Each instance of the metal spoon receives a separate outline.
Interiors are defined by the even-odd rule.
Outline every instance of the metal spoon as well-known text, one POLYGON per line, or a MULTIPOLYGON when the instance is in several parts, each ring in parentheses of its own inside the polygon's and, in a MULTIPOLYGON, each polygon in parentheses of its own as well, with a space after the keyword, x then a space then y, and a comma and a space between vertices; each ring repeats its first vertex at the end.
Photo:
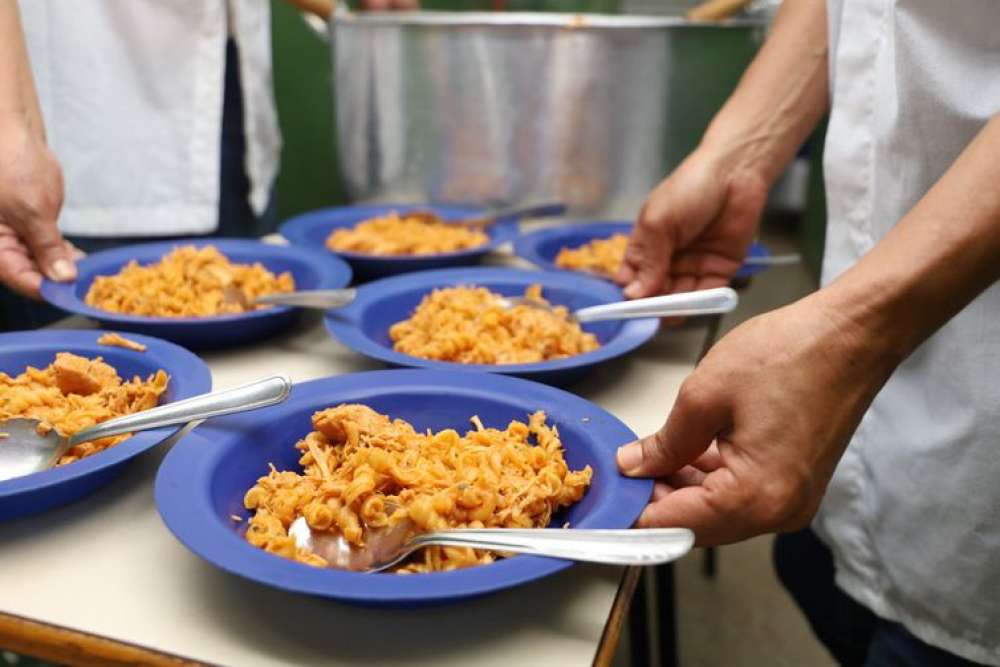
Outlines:
POLYGON ((39 433, 40 420, 19 417, 0 421, 0 431, 6 435, 0 441, 0 481, 49 469, 70 449, 77 444, 106 437, 190 422, 271 405, 282 402, 290 391, 291 381, 283 376, 276 376, 233 388, 209 393, 109 420, 84 429, 69 437, 60 436, 53 428, 43 434, 39 433))
POLYGON ((803 257, 797 253, 787 253, 789 254, 760 256, 749 256, 744 259, 743 266, 781 266, 799 264, 803 257))
POLYGON ((681 528, 604 530, 584 529, 456 529, 414 534, 408 521, 401 521, 389 530, 367 531, 364 548, 359 548, 346 541, 339 532, 311 530, 304 517, 299 517, 289 526, 289 535, 293 537, 297 547, 310 550, 326 560, 330 567, 368 573, 384 570, 399 563, 416 550, 431 545, 462 547, 545 556, 577 561, 622 565, 649 565, 669 562, 686 554, 693 547, 694 537, 692 531, 681 528))
POLYGON ((483 229, 490 226, 499 220, 510 218, 529 218, 562 215, 566 210, 566 205, 560 202, 536 202, 532 203, 521 203, 510 206, 490 208, 468 218, 444 218, 432 210, 417 209, 408 211, 403 214, 407 217, 415 217, 430 221, 443 221, 449 224, 456 224, 476 229, 483 229))
MULTIPOLYGON (((735 291, 728 287, 716 288, 617 302, 582 308, 572 312, 569 317, 580 323, 653 317, 702 315, 731 312, 738 304, 739 297, 735 291)), ((498 302, 502 308, 509 309, 521 305, 552 311, 552 307, 538 301, 524 297, 505 297, 498 302)))
POLYGON ((228 286, 223 289, 223 301, 230 303, 237 303, 245 310, 257 305, 281 305, 323 310, 342 307, 351 303, 356 298, 357 290, 352 288, 317 290, 305 290, 290 292, 263 295, 249 301, 241 289, 232 286, 228 286))

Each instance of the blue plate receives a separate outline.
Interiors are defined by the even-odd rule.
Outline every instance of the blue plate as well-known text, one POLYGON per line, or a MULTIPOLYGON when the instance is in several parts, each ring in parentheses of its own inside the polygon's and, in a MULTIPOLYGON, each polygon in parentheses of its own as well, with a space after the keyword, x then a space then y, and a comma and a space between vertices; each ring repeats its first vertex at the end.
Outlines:
MULTIPOLYGON (((325 240, 335 229, 351 227, 362 221, 375 217, 386 215, 394 211, 401 213, 416 209, 433 211, 445 219, 469 216, 475 214, 481 209, 466 206, 422 205, 380 205, 376 206, 354 206, 322 209, 297 216, 285 222, 278 231, 293 244, 315 248, 325 248, 325 240)), ((341 252, 335 253, 350 263, 358 280, 368 280, 401 273, 456 266, 477 264, 484 255, 516 236, 518 231, 517 221, 513 219, 501 219, 486 230, 491 239, 488 243, 475 248, 456 252, 415 256, 390 257, 359 253, 341 252)))
POLYGON ((523 295, 525 288, 534 283, 542 284, 543 296, 555 304, 567 306, 571 310, 623 299, 620 289, 608 282, 573 272, 543 272, 501 268, 472 267, 423 272, 388 278, 362 286, 355 301, 345 308, 328 312, 325 319, 328 330, 346 346, 368 356, 393 365, 507 374, 561 386, 577 381, 601 363, 634 350, 654 336, 660 323, 657 318, 604 322, 584 325, 584 329, 595 334, 602 345, 597 350, 568 358, 536 363, 495 365, 465 364, 424 359, 394 351, 388 333, 392 325, 409 317, 424 296, 437 287, 481 285, 504 295, 523 295))
POLYGON ((42 297, 51 304, 66 311, 95 319, 105 327, 161 337, 194 349, 225 347, 265 337, 291 324, 299 313, 297 309, 281 306, 238 314, 196 318, 176 318, 150 317, 112 313, 88 306, 83 300, 95 277, 115 274, 133 258, 141 264, 154 263, 176 247, 184 245, 204 246, 214 245, 233 262, 244 263, 259 262, 272 272, 292 271, 297 289, 324 289, 345 287, 351 280, 351 268, 338 258, 320 250, 297 247, 272 245, 253 240, 197 238, 131 245, 91 254, 78 263, 79 278, 73 283, 57 283, 44 280, 41 289, 42 297))
POLYGON ((553 522, 581 528, 627 528, 634 522, 651 495, 652 481, 621 477, 615 466, 615 448, 636 438, 630 429, 599 407, 564 391, 514 378, 448 371, 390 370, 340 376, 295 385, 289 399, 281 405, 214 420, 177 443, 165 458, 156 479, 155 500, 163 520, 176 537, 196 554, 224 570, 274 587, 368 605, 407 606, 451 601, 483 594, 534 580, 569 567, 566 561, 522 555, 459 571, 407 575, 355 573, 310 567, 263 551, 246 543, 239 531, 247 522, 235 523, 229 516, 249 517, 241 502, 246 491, 274 464, 278 469, 301 470, 293 444, 312 429, 310 418, 314 411, 345 402, 366 404, 382 413, 411 422, 419 430, 452 428, 465 432, 471 416, 478 415, 486 426, 503 428, 513 419, 524 420, 529 413, 542 408, 560 431, 568 464, 575 469, 590 464, 594 471, 592 484, 583 498, 553 522))
MULTIPOLYGON (((519 236, 514 242, 514 251, 516 255, 546 270, 567 271, 555 265, 555 258, 563 247, 575 248, 597 239, 606 238, 619 233, 630 234, 634 223, 621 221, 603 221, 546 228, 519 236)), ((757 265, 743 265, 732 278, 736 280, 747 279, 768 267, 757 265)), ((769 249, 761 243, 754 241, 747 252, 749 257, 766 257, 771 255, 769 249)))
MULTIPOLYGON (((161 402, 172 402, 207 392, 211 389, 211 375, 205 363, 191 352, 170 343, 141 335, 129 334, 128 338, 147 345, 146 352, 137 352, 118 347, 98 345, 96 341, 103 331, 40 330, 0 334, 0 371, 12 376, 22 373, 27 366, 44 367, 53 361, 57 352, 69 352, 90 357, 102 356, 124 379, 137 375, 145 377, 162 368, 170 375, 170 381, 161 402)), ((49 470, 0 482, 0 521, 31 514, 70 502, 103 486, 121 473, 129 460, 172 435, 179 427, 167 427, 141 432, 113 447, 77 462, 49 470)))

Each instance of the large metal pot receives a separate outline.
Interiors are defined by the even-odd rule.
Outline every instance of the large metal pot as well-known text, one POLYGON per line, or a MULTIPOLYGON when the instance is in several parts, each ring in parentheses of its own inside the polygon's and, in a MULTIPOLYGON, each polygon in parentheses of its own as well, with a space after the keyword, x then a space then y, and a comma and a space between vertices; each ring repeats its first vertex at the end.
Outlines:
POLYGON ((693 24, 681 18, 556 14, 422 12, 399 14, 339 14, 330 23, 336 94, 335 110, 339 160, 349 195, 357 200, 460 202, 505 202, 556 197, 564 200, 576 214, 632 217, 652 187, 689 152, 761 43, 766 25, 764 18, 734 20, 723 24, 693 24))

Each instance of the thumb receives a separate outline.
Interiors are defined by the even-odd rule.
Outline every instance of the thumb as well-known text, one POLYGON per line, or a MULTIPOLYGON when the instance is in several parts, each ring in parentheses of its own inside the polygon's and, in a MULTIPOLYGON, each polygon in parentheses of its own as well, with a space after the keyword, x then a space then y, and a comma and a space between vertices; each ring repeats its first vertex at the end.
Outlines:
POLYGON ((55 219, 37 219, 26 226, 24 240, 41 272, 47 277, 54 281, 63 282, 74 280, 77 274, 73 253, 65 242, 57 227, 55 219))
POLYGON ((709 448, 717 434, 727 429, 731 421, 728 406, 723 395, 702 390, 689 379, 683 386, 665 424, 656 433, 619 448, 617 455, 617 465, 624 475, 636 477, 660 477, 672 474, 695 460, 709 448))

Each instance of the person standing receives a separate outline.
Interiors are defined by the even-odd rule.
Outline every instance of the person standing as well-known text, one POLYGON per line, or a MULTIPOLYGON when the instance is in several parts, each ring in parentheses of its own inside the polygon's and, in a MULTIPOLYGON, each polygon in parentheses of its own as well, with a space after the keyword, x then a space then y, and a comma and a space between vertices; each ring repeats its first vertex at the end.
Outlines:
POLYGON ((637 221, 619 278, 630 298, 725 284, 735 272, 755 232, 768 189, 828 108, 830 113, 824 160, 828 207, 828 229, 821 289, 788 306, 751 319, 720 340, 685 382, 661 431, 619 449, 618 466, 627 475, 657 477, 653 498, 637 525, 691 527, 701 545, 721 544, 775 531, 778 573, 827 647, 842 664, 889 665, 1000 664, 1000 384, 1000 50, 1000 3, 990 0, 949 3, 926 0, 799 0, 783 3, 766 44, 693 153, 650 194, 637 221))

